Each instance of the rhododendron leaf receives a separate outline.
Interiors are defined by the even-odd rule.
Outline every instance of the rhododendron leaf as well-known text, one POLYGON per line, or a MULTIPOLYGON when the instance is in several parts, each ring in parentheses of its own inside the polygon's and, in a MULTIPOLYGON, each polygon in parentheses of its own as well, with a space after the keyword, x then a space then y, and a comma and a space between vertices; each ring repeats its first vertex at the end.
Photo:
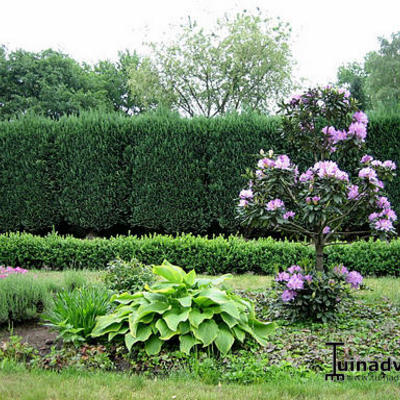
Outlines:
POLYGON ((159 353, 164 342, 154 335, 153 335, 146 341, 145 346, 145 350, 148 355, 155 355, 159 353))
POLYGON ((196 338, 200 340, 203 344, 203 348, 209 345, 214 341, 218 334, 218 327, 215 321, 213 320, 206 320, 200 324, 199 328, 193 328, 193 332, 196 338))
POLYGON ((166 280, 166 281, 174 283, 182 283, 184 278, 186 274, 183 269, 177 266, 172 265, 167 261, 165 259, 162 265, 156 266, 153 267, 153 271, 156 275, 160 276, 166 280))
POLYGON ((184 353, 189 355, 191 348, 195 345, 199 343, 199 341, 194 338, 191 334, 186 334, 188 335, 182 335, 179 337, 180 345, 180 351, 182 351, 184 353))
POLYGON ((180 310, 175 308, 171 310, 166 312, 163 316, 163 318, 168 326, 172 331, 176 331, 179 323, 187 320, 189 315, 189 309, 182 309, 180 310))
POLYGON ((233 344, 235 339, 230 330, 226 327, 220 327, 218 333, 218 334, 215 340, 215 343, 218 349, 223 355, 227 353, 231 348, 233 344))

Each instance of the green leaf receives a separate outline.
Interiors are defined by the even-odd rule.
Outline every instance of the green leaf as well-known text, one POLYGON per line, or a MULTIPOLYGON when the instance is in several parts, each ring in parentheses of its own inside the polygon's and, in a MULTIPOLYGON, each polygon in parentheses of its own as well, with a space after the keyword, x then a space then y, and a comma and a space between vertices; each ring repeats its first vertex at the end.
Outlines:
POLYGON ((159 353, 164 342, 157 337, 153 335, 154 336, 151 336, 149 340, 147 340, 144 347, 147 354, 150 355, 155 355, 159 353))
POLYGON ((179 333, 178 329, 174 331, 170 329, 169 328, 164 320, 160 318, 156 323, 155 326, 159 332, 160 334, 160 339, 166 341, 164 340, 168 340, 175 335, 179 333))
POLYGON ((232 328, 235 335, 238 340, 242 343, 244 342, 245 336, 245 332, 242 330, 237 326, 236 326, 232 328))
POLYGON ((177 266, 172 265, 167 261, 165 259, 162 265, 156 266, 153 267, 153 273, 165 279, 166 281, 174 283, 182 283, 184 278, 186 275, 183 269, 177 266))
POLYGON ((166 311, 170 309, 171 307, 168 303, 156 301, 152 303, 140 306, 137 311, 136 321, 140 321, 141 319, 142 318, 150 313, 155 313, 162 314, 166 311))
POLYGON ((178 324, 178 330, 181 335, 184 335, 190 332, 191 327, 189 321, 185 321, 178 324))
POLYGON ((237 307, 235 306, 234 302, 230 301, 232 302, 221 304, 220 308, 221 312, 224 312, 228 314, 235 319, 238 320, 240 319, 240 314, 237 307))
POLYGON ((172 331, 176 331, 179 323, 187 320, 189 315, 189 309, 185 309, 181 310, 175 308, 169 311, 168 311, 163 315, 163 319, 164 319, 168 326, 172 331))
POLYGON ((192 303, 192 299, 191 296, 185 296, 187 297, 178 298, 177 301, 184 307, 190 307, 192 303))
POLYGON ((231 300, 224 291, 221 290, 217 288, 208 288, 203 290, 199 293, 198 297, 196 297, 192 300, 197 304, 203 306, 205 306, 213 304, 223 304, 228 302, 231 301, 231 300))
POLYGON ((195 282, 196 276, 195 270, 191 270, 189 273, 188 272, 184 278, 184 282, 189 286, 193 286, 195 282))
POLYGON ((125 335, 125 344, 129 352, 131 349, 133 345, 136 341, 136 339, 132 336, 130 332, 126 334, 125 335))
POLYGON ((214 320, 206 320, 200 324, 199 328, 193 328, 193 332, 196 338, 201 341, 202 344, 203 342, 203 347, 205 347, 209 345, 214 341, 218 334, 218 327, 214 320))
POLYGON ((239 323, 238 322, 238 321, 230 315, 224 312, 222 312, 221 315, 222 318, 225 323, 231 328, 239 323))
POLYGON ((186 354, 189 355, 191 348, 195 345, 199 343, 191 334, 186 334, 188 335, 182 335, 179 337, 180 345, 180 351, 181 351, 186 354))
POLYGON ((149 325, 139 324, 136 331, 136 341, 139 341, 144 342, 149 338, 152 333, 152 330, 151 325, 149 325))
POLYGON ((197 328, 198 328, 201 323, 206 319, 209 319, 213 317, 214 313, 211 309, 206 309, 203 314, 199 309, 195 308, 194 308, 190 310, 189 314, 189 318, 190 324, 197 328))
POLYGON ((234 342, 234 337, 230 331, 227 327, 220 327, 218 333, 218 334, 215 340, 215 343, 217 347, 222 354, 226 354, 231 348, 234 342))

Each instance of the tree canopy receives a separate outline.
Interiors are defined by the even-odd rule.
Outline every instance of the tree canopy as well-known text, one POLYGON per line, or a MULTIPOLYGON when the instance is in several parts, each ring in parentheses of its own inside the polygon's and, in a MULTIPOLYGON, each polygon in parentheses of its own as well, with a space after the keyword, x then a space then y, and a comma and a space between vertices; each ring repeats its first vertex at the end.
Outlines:
POLYGON ((210 117, 233 110, 252 109, 267 111, 281 97, 289 93, 292 86, 291 76, 293 61, 289 44, 290 38, 290 28, 287 24, 264 17, 260 14, 251 15, 244 12, 231 18, 218 19, 212 30, 206 30, 190 19, 184 24, 175 40, 171 43, 151 43, 152 55, 137 68, 130 71, 130 87, 133 95, 141 96, 145 105, 150 106, 155 103, 161 103, 190 116, 199 115, 210 117))

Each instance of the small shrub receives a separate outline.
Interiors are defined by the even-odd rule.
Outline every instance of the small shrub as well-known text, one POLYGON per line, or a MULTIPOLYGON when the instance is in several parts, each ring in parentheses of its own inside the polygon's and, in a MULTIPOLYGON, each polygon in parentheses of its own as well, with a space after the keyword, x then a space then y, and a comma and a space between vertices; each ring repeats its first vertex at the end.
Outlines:
POLYGON ((343 304, 348 300, 352 298, 351 288, 358 289, 363 279, 359 272, 353 271, 349 272, 342 264, 326 271, 318 271, 307 267, 303 269, 297 265, 293 265, 286 271, 280 272, 275 278, 274 284, 278 296, 276 304, 282 310, 283 314, 293 320, 306 320, 308 319, 325 322, 335 319, 343 304))
POLYGON ((194 269, 187 274, 180 268, 165 261, 162 265, 153 267, 153 272, 162 279, 151 287, 132 295, 128 293, 113 296, 112 300, 119 304, 112 314, 97 318, 97 324, 92 333, 92 337, 98 337, 108 334, 109 342, 117 337, 124 337, 126 346, 129 351, 136 342, 143 342, 145 350, 149 355, 158 354, 164 343, 172 339, 179 339, 180 349, 183 353, 189 354, 193 346, 200 345, 207 347, 213 344, 223 354, 228 353, 235 341, 243 342, 248 334, 262 345, 266 344, 267 335, 274 329, 274 324, 261 322, 256 319, 255 315, 254 306, 251 302, 223 289, 217 287, 227 276, 223 276, 214 280, 201 278, 197 278, 194 269))
POLYGON ((90 335, 96 323, 96 317, 105 315, 108 310, 110 297, 107 291, 100 287, 82 287, 69 292, 67 291, 58 293, 55 298, 52 311, 42 317, 46 325, 58 331, 62 339, 67 342, 71 342, 75 344, 90 339, 90 335))
POLYGON ((120 259, 116 259, 108 264, 104 280, 107 287, 111 290, 118 293, 125 292, 134 292, 143 290, 146 284, 151 285, 154 281, 154 276, 150 267, 134 259, 129 262, 120 259))
POLYGON ((5 322, 30 320, 38 317, 40 313, 47 309, 50 303, 50 295, 44 283, 38 278, 30 273, 25 274, 9 274, 6 278, 0 279, 0 324, 5 322))

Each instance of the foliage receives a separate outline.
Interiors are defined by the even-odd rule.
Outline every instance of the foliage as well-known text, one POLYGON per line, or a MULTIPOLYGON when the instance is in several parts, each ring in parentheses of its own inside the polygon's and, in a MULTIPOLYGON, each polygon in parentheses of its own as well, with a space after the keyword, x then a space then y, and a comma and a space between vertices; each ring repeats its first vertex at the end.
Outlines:
POLYGON ((150 267, 133 258, 131 261, 125 261, 119 258, 118 258, 108 263, 104 277, 105 284, 111 291, 120 293, 125 292, 133 293, 144 289, 145 285, 151 285, 154 281, 154 276, 150 267))
POLYGON ((264 17, 260 12, 253 15, 243 12, 231 17, 217 20, 216 24, 209 32, 189 18, 188 23, 182 26, 180 34, 172 43, 152 44, 153 56, 131 72, 130 83, 132 94, 142 96, 146 104, 152 104, 156 98, 160 103, 174 108, 189 116, 200 115, 211 117, 228 111, 245 109, 268 110, 271 105, 271 101, 287 93, 292 85, 291 78, 292 58, 289 46, 290 30, 287 24, 264 17))
POLYGON ((204 347, 215 345, 222 354, 228 353, 235 341, 244 342, 246 336, 252 337, 263 346, 267 343, 267 336, 274 328, 274 324, 261 322, 256 319, 253 304, 232 293, 216 287, 227 277, 223 276, 215 280, 197 278, 194 269, 187 274, 180 268, 165 261, 162 265, 153 267, 153 272, 163 279, 150 287, 146 287, 144 292, 138 292, 133 295, 126 293, 112 297, 119 304, 111 314, 99 318, 91 336, 98 337, 108 334, 109 342, 119 336, 124 336, 126 347, 130 350, 135 343, 143 342, 145 350, 149 355, 158 354, 164 343, 172 339, 179 339, 180 350, 188 355, 192 348, 200 344, 204 347))
POLYGON ((380 50, 368 53, 365 59, 365 69, 368 75, 367 82, 367 91, 370 95, 373 107, 377 108, 381 105, 387 108, 397 106, 400 102, 400 83, 398 78, 400 71, 400 32, 391 34, 391 40, 381 37, 378 38, 380 45, 380 50))
POLYGON ((326 322, 331 321, 337 318, 343 304, 352 299, 352 293, 350 287, 357 289, 360 285, 363 278, 358 272, 354 271, 349 272, 346 267, 340 265, 325 271, 317 271, 313 268, 302 268, 297 265, 293 265, 287 271, 281 272, 275 277, 275 289, 278 296, 276 304, 282 311, 282 314, 288 317, 293 321, 298 320, 310 320, 326 322))
POLYGON ((337 73, 337 86, 343 87, 351 92, 352 96, 357 102, 359 109, 370 109, 370 98, 366 91, 366 83, 368 75, 364 69, 364 65, 357 62, 353 62, 345 65, 340 66, 337 73))
MULTIPOLYGON (((11 122, 0 122, 0 184, 3 189, 0 195, 0 231, 27 231, 43 234, 53 228, 81 236, 89 232, 109 233, 122 231, 172 233, 180 232, 205 233, 234 233, 239 231, 254 235, 258 233, 242 227, 236 217, 234 199, 247 180, 240 174, 251 164, 260 148, 274 148, 277 154, 294 153, 286 139, 280 137, 281 118, 271 118, 253 113, 241 115, 231 114, 222 117, 185 119, 169 113, 161 112, 129 118, 116 114, 93 113, 81 113, 79 117, 64 117, 57 121, 30 115, 11 122)), ((397 163, 400 159, 397 143, 400 130, 400 116, 376 114, 370 117, 367 142, 371 155, 379 159, 388 157, 397 163)), ((388 194, 396 212, 400 212, 400 176, 387 185, 388 194)))
POLYGON ((0 342, 0 361, 5 359, 14 361, 19 362, 29 363, 33 360, 38 359, 38 353, 37 349, 27 343, 22 343, 22 337, 15 335, 11 335, 7 341, 0 342))
POLYGON ((110 297, 109 293, 101 287, 81 287, 70 292, 66 291, 58 293, 55 298, 53 308, 46 314, 41 317, 45 321, 45 325, 59 331, 60 337, 66 342, 71 342, 75 344, 88 340, 96 323, 96 317, 105 315, 108 310, 110 297))
POLYGON ((50 302, 50 295, 44 282, 43 282, 30 272, 26 274, 11 274, 5 279, 0 279, 0 324, 8 322, 31 320, 38 317, 41 312, 48 309, 50 302))
MULTIPOLYGON (((160 264, 165 257, 175 264, 185 266, 189 269, 196 269, 199 273, 218 274, 231 273, 242 274, 248 272, 261 275, 273 274, 277 267, 285 269, 299 260, 306 262, 314 259, 315 253, 311 246, 286 240, 281 242, 270 238, 250 240, 235 236, 224 238, 220 236, 210 239, 189 234, 174 237, 163 235, 150 235, 139 238, 135 236, 121 236, 104 239, 98 238, 91 240, 76 239, 70 236, 65 237, 54 234, 44 237, 27 234, 0 234, 0 259, 2 263, 14 266, 23 264, 28 268, 61 270, 76 269, 105 269, 108 263, 117 257, 128 262, 133 256, 145 264, 160 264)), ((359 271, 364 275, 382 276, 387 275, 400 276, 400 240, 384 241, 370 239, 369 241, 356 241, 348 245, 336 245, 328 247, 325 255, 328 265, 344 264, 350 269, 359 271)), ((46 282, 55 291, 72 288, 64 282, 57 285, 46 282)), ((74 286, 81 286, 82 278, 77 276, 74 286)))
POLYGON ((391 180, 397 165, 391 160, 382 162, 364 153, 368 119, 363 112, 357 111, 349 92, 326 87, 307 90, 304 94, 294 96, 290 102, 281 104, 284 114, 282 130, 284 137, 296 147, 297 151, 294 155, 300 162, 298 167, 286 154, 276 155, 271 149, 266 155, 262 149, 255 171, 249 171, 249 188, 240 192, 239 212, 243 222, 250 225, 303 235, 316 247, 316 268, 322 271, 324 267, 324 249, 338 239, 345 238, 352 234, 367 234, 371 232, 383 238, 395 233, 393 223, 397 218, 383 190, 384 186, 383 180, 391 180), (299 170, 307 161, 308 153, 313 159, 314 165, 301 174, 299 170), (347 173, 339 168, 338 163, 346 160, 351 172, 347 173), (370 230, 362 228, 368 223, 370 230))

